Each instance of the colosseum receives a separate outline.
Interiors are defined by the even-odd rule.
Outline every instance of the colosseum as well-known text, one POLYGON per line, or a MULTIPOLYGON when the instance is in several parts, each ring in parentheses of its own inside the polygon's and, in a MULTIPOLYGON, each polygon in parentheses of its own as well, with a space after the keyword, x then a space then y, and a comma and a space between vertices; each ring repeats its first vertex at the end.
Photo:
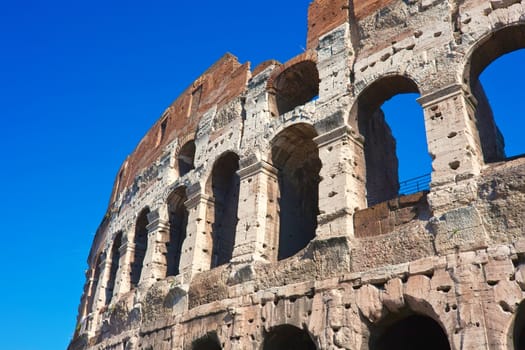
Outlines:
POLYGON ((92 244, 75 333, 68 349, 124 350, 213 349, 525 349, 525 157, 505 157, 503 141, 478 77, 497 57, 525 47, 525 0, 315 0, 309 5, 306 49, 286 63, 269 60, 252 69, 227 53, 196 80, 168 107, 120 168, 115 181, 109 206, 92 244), (380 106, 396 94, 418 92, 432 163, 431 179, 423 191, 400 192, 395 142, 380 106))

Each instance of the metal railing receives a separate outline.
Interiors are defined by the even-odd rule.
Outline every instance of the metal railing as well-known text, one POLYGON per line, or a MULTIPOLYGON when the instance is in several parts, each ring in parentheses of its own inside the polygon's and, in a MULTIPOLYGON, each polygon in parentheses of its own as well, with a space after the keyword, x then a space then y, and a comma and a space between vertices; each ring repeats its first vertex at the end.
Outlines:
POLYGON ((431 179, 431 175, 430 173, 423 175, 414 178, 399 182, 399 195, 405 195, 415 193, 426 190, 429 190, 429 187, 431 179))

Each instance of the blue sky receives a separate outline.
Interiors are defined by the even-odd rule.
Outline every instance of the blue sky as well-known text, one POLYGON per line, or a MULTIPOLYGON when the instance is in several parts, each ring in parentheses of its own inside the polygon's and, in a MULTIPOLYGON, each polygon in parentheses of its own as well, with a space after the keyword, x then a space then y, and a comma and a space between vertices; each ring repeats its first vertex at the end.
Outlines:
MULTIPOLYGON (((86 261, 93 235, 105 212, 114 178, 122 162, 168 105, 196 78, 227 51, 239 57, 240 62, 251 61, 252 67, 271 57, 283 62, 301 52, 305 45, 307 0, 251 2, 241 1, 220 2, 210 1, 198 2, 157 0, 148 4, 132 0, 78 2, 74 1, 21 1, 3 3, 0 13, 0 99, 3 136, 0 140, 2 163, 0 174, 4 197, 0 204, 4 253, 0 255, 0 266, 4 266, 4 276, 0 283, 0 308, 4 314, 0 320, 1 348, 8 350, 65 349, 73 331, 86 268, 86 261)), ((510 126, 508 132, 523 130, 523 112, 518 112, 518 103, 525 100, 521 84, 525 79, 523 68, 511 72, 510 68, 523 66, 525 54, 521 52, 496 67, 487 89, 490 97, 510 100, 500 112, 510 126), (515 87, 502 89, 506 79, 515 80, 515 87)), ((425 145, 415 147, 410 142, 407 153, 418 148, 426 158, 425 145)), ((421 174, 416 166, 408 164, 407 173, 421 174)), ((402 140, 405 126, 393 132, 402 140)), ((404 115, 410 108, 401 103, 404 115)), ((522 142, 518 153, 525 152, 522 142)), ((421 113, 416 104, 413 113, 421 113)))

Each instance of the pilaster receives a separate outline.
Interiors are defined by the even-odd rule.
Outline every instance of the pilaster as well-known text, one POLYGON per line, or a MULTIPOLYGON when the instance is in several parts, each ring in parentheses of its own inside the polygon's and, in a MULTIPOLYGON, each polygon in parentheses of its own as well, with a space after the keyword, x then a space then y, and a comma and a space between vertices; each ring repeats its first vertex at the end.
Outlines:
POLYGON ((140 278, 140 284, 143 285, 150 286, 157 281, 166 277, 167 267, 167 247, 166 245, 169 240, 169 221, 167 209, 167 205, 163 205, 163 206, 148 213, 148 223, 147 227, 148 233, 148 240, 147 249, 144 260, 143 267, 140 278))
POLYGON ((119 266, 117 272, 117 276, 115 284, 113 296, 117 298, 131 290, 131 265, 135 250, 135 244, 131 241, 127 235, 123 235, 123 240, 125 237, 125 240, 119 249, 119 266))
POLYGON ((188 211, 188 222, 186 234, 186 238, 183 242, 179 269, 183 277, 183 283, 188 283, 195 274, 200 272, 209 270, 211 265, 211 257, 213 245, 211 226, 213 222, 212 218, 209 218, 210 208, 213 208, 213 198, 203 193, 197 192, 188 195, 189 199, 184 204, 188 211))
POLYGON ((107 290, 107 286, 110 272, 110 260, 107 256, 107 253, 101 256, 100 262, 98 268, 100 272, 97 284, 96 291, 94 295, 92 310, 88 332, 89 331, 93 332, 98 326, 99 321, 100 317, 100 313, 104 311, 104 307, 109 303, 107 290))
POLYGON ((365 168, 362 142, 348 125, 344 125, 319 136, 314 139, 318 146, 320 159, 323 165, 320 172, 321 180, 319 187, 319 207, 318 224, 316 234, 319 237, 341 236, 346 235, 352 237, 354 233, 353 216, 355 211, 366 207, 366 189, 364 172, 365 168))
POLYGON ((432 158, 432 186, 438 186, 443 184, 456 182, 479 174, 483 164, 483 157, 475 117, 475 99, 466 93, 459 84, 454 84, 432 93, 423 96, 418 99, 424 110, 425 122, 427 136, 428 148, 432 158))
POLYGON ((279 189, 277 174, 278 170, 266 161, 259 161, 238 171, 240 179, 239 212, 238 210, 239 221, 237 227, 235 245, 232 261, 238 263, 247 263, 255 261, 263 261, 267 262, 277 260, 279 218, 277 204, 279 189))

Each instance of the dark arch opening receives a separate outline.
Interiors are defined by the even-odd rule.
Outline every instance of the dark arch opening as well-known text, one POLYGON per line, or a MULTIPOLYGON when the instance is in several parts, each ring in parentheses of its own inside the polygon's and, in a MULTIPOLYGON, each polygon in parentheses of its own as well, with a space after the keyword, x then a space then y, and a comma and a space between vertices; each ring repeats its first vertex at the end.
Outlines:
POLYGON ((317 215, 319 214, 318 195, 320 178, 319 173, 322 167, 317 146, 313 139, 317 134, 312 126, 305 124, 298 124, 289 127, 278 134, 272 143, 271 154, 273 165, 278 169, 279 195, 278 201, 279 209, 279 236, 278 259, 284 259, 293 255, 303 248, 314 238, 317 225, 317 215))
POLYGON ((130 280, 132 288, 136 288, 140 282, 140 278, 143 266, 143 262, 147 248, 147 244, 148 230, 147 231, 148 220, 147 216, 150 212, 149 208, 146 208, 141 211, 139 215, 136 223, 134 241, 135 247, 133 257, 131 264, 131 276, 130 280))
POLYGON ((178 154, 177 160, 178 164, 179 176, 183 176, 195 168, 194 164, 194 160, 196 148, 194 140, 192 140, 185 143, 181 148, 178 154))
POLYGON ((522 301, 519 306, 516 312, 513 326, 512 331, 512 343, 515 350, 520 350, 525 349, 525 301, 522 301))
POLYGON ((182 253, 182 247, 184 240, 186 237, 186 231, 188 220, 188 211, 184 203, 185 203, 187 199, 185 187, 179 187, 169 196, 168 201, 169 224, 170 230, 170 237, 167 243, 167 276, 175 276, 179 274, 180 270, 180 261, 182 253))
POLYGON ((374 82, 361 93, 353 110, 351 123, 356 123, 360 133, 364 138, 364 161, 366 165, 366 194, 368 207, 400 196, 413 193, 428 189, 430 180, 431 162, 427 145, 423 111, 416 100, 419 95, 418 87, 411 79, 401 76, 389 76, 374 82))
POLYGON ((106 305, 110 304, 113 294, 114 288, 116 283, 117 273, 119 265, 120 257, 120 249, 122 242, 122 232, 118 232, 115 237, 113 243, 112 241, 110 272, 108 282, 106 288, 106 296, 105 301, 106 305))
POLYGON ((314 99, 319 93, 319 74, 315 62, 311 61, 304 61, 293 65, 279 74, 273 82, 273 86, 275 93, 275 101, 277 109, 277 113, 280 115, 292 110, 296 107, 304 104, 314 99))
POLYGON ((430 317, 416 314, 412 314, 402 318, 398 318, 387 320, 372 331, 369 343, 369 350, 418 350, 422 349, 429 350, 451 350, 447 336, 440 325, 430 317))
POLYGON ((316 346, 310 337, 307 331, 298 328, 290 325, 282 325, 274 328, 264 337, 263 350, 315 350, 316 346))
POLYGON ((219 266, 227 263, 231 260, 235 241, 235 236, 238 219, 237 215, 238 207, 240 180, 236 170, 239 170, 239 158, 234 152, 227 152, 216 161, 213 168, 211 178, 211 191, 214 201, 213 212, 208 211, 209 215, 213 217, 212 232, 212 251, 211 268, 219 266))
POLYGON ((220 342, 216 334, 208 334, 203 337, 193 341, 192 346, 192 350, 221 350, 221 347, 220 342))
POLYGON ((522 104, 525 98, 525 91, 522 86, 525 77, 525 73, 521 67, 525 59, 525 26, 512 26, 500 30, 494 33, 477 48, 472 54, 470 65, 469 78, 471 92, 475 96, 477 103, 475 114, 484 161, 488 163, 500 161, 525 155, 525 143, 523 142, 522 131, 525 126, 525 115, 522 104))

